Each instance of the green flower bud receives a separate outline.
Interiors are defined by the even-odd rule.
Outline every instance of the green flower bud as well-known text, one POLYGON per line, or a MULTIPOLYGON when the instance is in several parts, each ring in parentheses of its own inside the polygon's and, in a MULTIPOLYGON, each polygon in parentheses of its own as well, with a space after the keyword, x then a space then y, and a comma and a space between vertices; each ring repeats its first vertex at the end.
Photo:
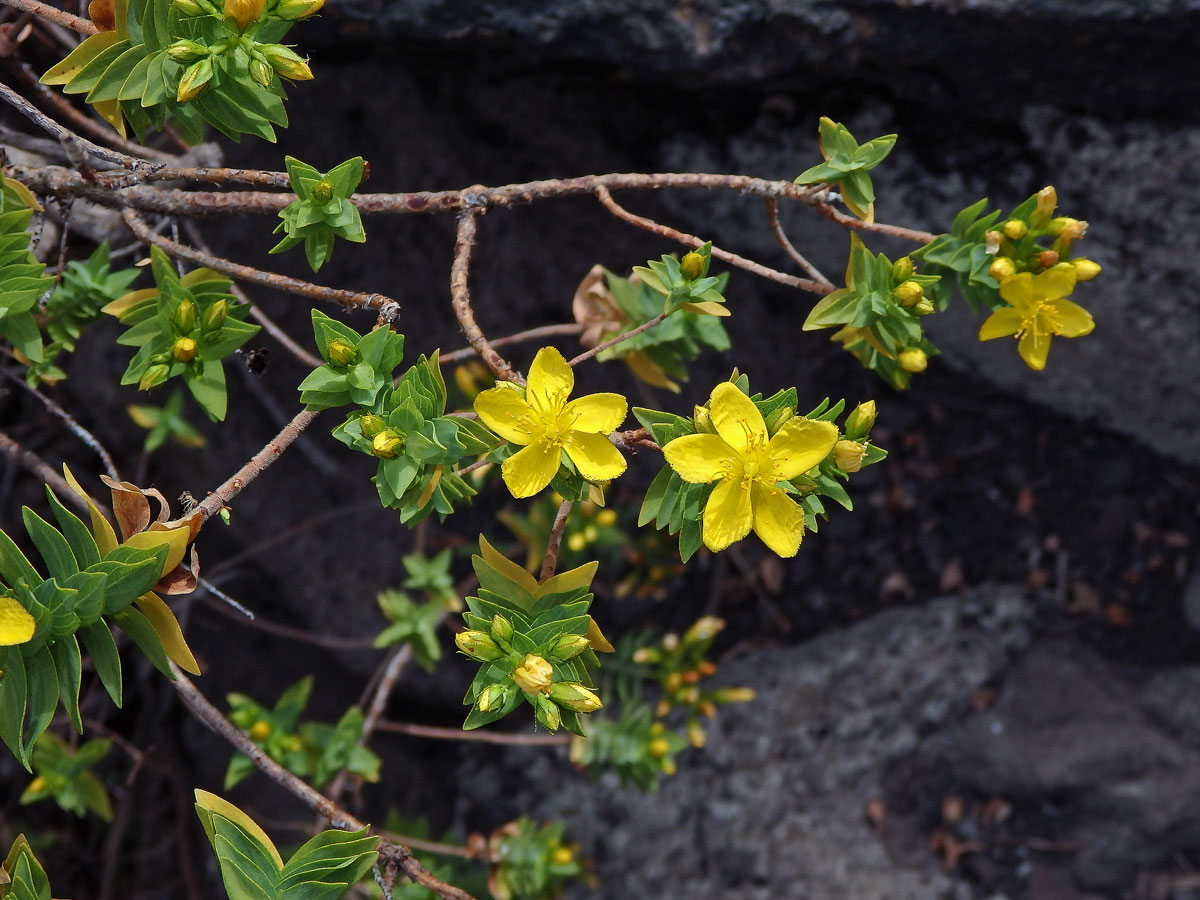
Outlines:
POLYGON ((902 283, 893 291, 893 295, 898 302, 903 306, 908 307, 914 305, 922 299, 924 295, 922 286, 919 283, 909 280, 902 283))
POLYGON ((834 447, 834 460, 836 465, 846 473, 854 473, 860 471, 866 448, 864 444, 850 440, 838 440, 834 447))
POLYGON ((167 380, 170 371, 169 366, 162 364, 157 364, 149 367, 144 373, 139 381, 138 390, 148 390, 161 384, 167 380))
POLYGON ((328 203, 332 198, 332 186, 328 180, 322 178, 312 189, 313 199, 322 204, 328 203))
POLYGON ((190 300, 185 299, 181 301, 177 309, 173 318, 173 324, 177 332, 184 335, 188 334, 195 328, 196 322, 196 311, 195 304, 190 300))
POLYGON ((543 695, 538 693, 535 703, 535 715, 539 723, 549 731, 557 731, 561 724, 561 711, 558 706, 543 695))
POLYGON ((330 341, 326 349, 326 357, 331 364, 341 367, 348 367, 359 361, 359 353, 356 347, 345 339, 338 338, 330 341))
POLYGON ((205 57, 192 65, 183 72, 177 91, 177 102, 184 103, 196 97, 207 85, 213 77, 213 66, 210 57, 205 57))
POLYGON ((1016 273, 1016 269, 1013 260, 1007 257, 998 257, 993 261, 989 267, 988 272, 991 277, 998 282, 1002 282, 1016 273))
POLYGON ((265 59, 259 58, 251 58, 248 68, 249 73, 254 81, 263 87, 269 87, 273 80, 274 74, 274 70, 265 59))
POLYGON ((491 629, 491 634, 495 639, 506 643, 511 641, 514 632, 512 624, 507 618, 497 613, 492 620, 491 629))
POLYGON ((1022 239, 1028 232, 1028 227, 1024 221, 1017 219, 1010 219, 1004 223, 1002 229, 1006 237, 1014 241, 1022 239))
POLYGON ((895 261, 892 267, 892 275, 894 280, 902 282, 907 281, 911 276, 914 270, 914 266, 910 257, 905 256, 895 261))
POLYGON ((485 713, 502 707, 510 697, 512 690, 509 686, 499 683, 493 683, 484 688, 480 693, 476 701, 476 706, 480 711, 485 713))
POLYGON ((203 332, 212 332, 220 329, 224 322, 227 315, 228 305, 227 301, 223 298, 214 302, 204 314, 201 326, 203 332))
POLYGON ((873 426, 877 413, 875 401, 871 400, 859 404, 847 418, 845 426, 846 434, 855 437, 867 434, 873 426))
POLYGON ((278 44, 267 44, 260 47, 261 52, 271 66, 280 76, 296 81, 311 80, 313 76, 311 70, 304 59, 289 48, 278 44))
POLYGON ((393 459, 404 449, 406 442, 404 436, 390 429, 385 429, 374 436, 372 440, 372 454, 381 459, 393 459))
POLYGON ((698 406, 694 406, 693 417, 697 432, 702 433, 715 434, 716 430, 711 419, 711 413, 707 407, 696 405, 698 406))
POLYGON ((325 4, 325 0, 281 0, 274 10, 275 15, 284 20, 293 21, 307 18, 319 12, 325 4))
POLYGON ((932 301, 928 298, 924 298, 911 308, 912 312, 920 316, 924 316, 936 312, 936 308, 932 301))
POLYGON ((571 659, 590 648, 590 644, 586 636, 575 634, 563 634, 558 639, 550 651, 551 655, 562 661, 571 659))
POLYGON ((771 414, 765 423, 767 426, 769 434, 774 435, 787 422, 795 417, 796 411, 790 407, 784 407, 771 414))
POLYGON ((189 363, 196 357, 198 345, 196 341, 189 337, 181 337, 176 339, 171 348, 171 353, 174 359, 182 363, 189 363))
POLYGON ((181 63, 191 63, 199 59, 209 56, 211 52, 208 47, 195 41, 182 39, 167 47, 166 52, 171 59, 181 63))
POLYGON ((372 414, 368 414, 360 417, 358 421, 360 429, 363 435, 372 440, 386 428, 386 424, 383 418, 377 415, 372 414))
POLYGON ((490 661, 501 658, 504 654, 496 645, 490 636, 481 631, 469 630, 458 633, 455 637, 455 642, 458 649, 468 656, 485 661, 490 661))
POLYGON ((898 361, 902 369, 911 373, 916 373, 923 372, 927 367, 927 354, 920 348, 915 347, 902 350, 898 356, 898 361))
POLYGON ((550 698, 560 705, 577 712, 590 713, 603 707, 603 703, 596 694, 583 685, 575 682, 557 682, 549 686, 549 692, 550 698))
POLYGON ((173 8, 185 16, 192 17, 206 15, 209 13, 205 9, 193 0, 173 0, 173 8))
POLYGON ((694 281, 703 275, 706 265, 706 260, 703 255, 695 251, 691 251, 682 258, 680 265, 681 272, 685 279, 689 281, 694 281))

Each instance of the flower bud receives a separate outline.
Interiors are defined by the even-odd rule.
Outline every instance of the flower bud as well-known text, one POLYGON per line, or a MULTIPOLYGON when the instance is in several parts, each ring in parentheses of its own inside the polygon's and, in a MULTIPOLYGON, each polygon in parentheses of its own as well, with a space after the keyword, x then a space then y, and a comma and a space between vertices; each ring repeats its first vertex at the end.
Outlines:
POLYGON ((196 322, 196 311, 195 304, 190 300, 184 299, 179 305, 173 317, 173 323, 177 332, 184 335, 188 334, 195 328, 196 322))
POLYGON ((198 95, 207 85, 213 77, 213 66, 210 57, 206 57, 188 67, 181 78, 177 91, 177 102, 181 103, 189 101, 198 95))
POLYGON ((1036 226, 1043 226, 1049 222, 1058 203, 1057 193, 1053 186, 1047 186, 1038 192, 1035 210, 1031 217, 1033 222, 1036 226))
POLYGON ((484 688, 480 693, 476 701, 476 706, 480 711, 485 713, 502 707, 507 701, 511 693, 511 689, 507 686, 500 683, 493 683, 484 688))
POLYGON ((610 527, 616 524, 618 519, 617 514, 613 509, 603 509, 596 515, 596 524, 605 528, 610 527))
POLYGON ((284 20, 293 21, 307 18, 319 12, 325 4, 325 0, 281 0, 274 10, 275 15, 284 20))
POLYGON ((182 363, 189 363, 196 357, 197 351, 197 343, 193 338, 187 337, 180 337, 175 340, 171 348, 171 353, 174 359, 182 363))
POLYGON ((586 546, 587 542, 585 536, 580 533, 571 534, 567 539, 567 548, 573 552, 581 552, 586 546))
POLYGON ((581 684, 574 682, 558 682, 549 687, 550 697, 559 704, 577 712, 590 713, 603 707, 603 703, 596 694, 581 684))
POLYGON ((683 640, 685 644, 689 644, 712 639, 726 626, 724 620, 714 616, 703 616, 692 624, 684 635, 683 640))
POLYGON ((871 400, 859 404, 846 419, 845 427, 847 435, 859 436, 868 433, 874 424, 877 414, 875 401, 871 400))
POLYGON ((490 630, 492 637, 499 641, 507 643, 512 639, 514 631, 512 624, 507 618, 497 613, 493 618, 490 630))
POLYGON ((736 702, 748 702, 755 699, 756 693, 753 688, 745 687, 730 687, 717 690, 713 695, 713 698, 717 703, 724 704, 736 702))
POLYGON ((195 41, 183 39, 175 42, 167 48, 166 52, 171 59, 181 63, 191 63, 197 60, 209 56, 211 51, 205 46, 195 41))
POLYGON ((927 354, 920 348, 915 347, 902 350, 898 356, 898 361, 902 369, 911 373, 916 373, 923 372, 927 366, 927 354))
POLYGON ((249 735, 253 741, 261 741, 265 740, 273 733, 272 724, 260 719, 253 724, 249 731, 249 735))
POLYGON ((1026 236, 1028 232, 1028 227, 1024 221, 1017 219, 1010 219, 1004 223, 1002 230, 1006 237, 1011 240, 1016 241, 1026 236))
POLYGON ((933 303, 929 298, 924 298, 911 308, 912 312, 920 316, 924 316, 936 312, 936 308, 933 303))
POLYGON ((372 454, 381 459, 394 459, 404 448, 406 443, 404 436, 391 429, 385 429, 372 437, 372 454))
POLYGON ((666 756, 670 750, 669 742, 665 738, 659 737, 651 740, 647 747, 650 755, 656 758, 661 758, 666 756))
POLYGON ((985 251, 987 255, 994 255, 999 252, 1000 247, 1004 239, 1003 233, 995 230, 990 230, 985 233, 985 251))
POLYGON ((689 743, 696 748, 702 748, 706 742, 706 734, 703 728, 697 720, 692 720, 687 723, 686 731, 689 743))
POLYGON ((536 720, 550 732, 557 731, 561 724, 561 711, 557 705, 542 694, 538 694, 534 703, 536 720))
POLYGON ((563 661, 573 658, 591 647, 586 636, 575 634, 564 634, 559 637, 550 653, 558 659, 563 661))
POLYGON ((1096 277, 1101 271, 1101 266, 1092 260, 1080 257, 1069 261, 1075 272, 1077 281, 1082 282, 1089 281, 1096 277))
POLYGON ((680 265, 681 272, 687 281, 693 281, 702 276, 704 272, 706 260, 703 255, 695 251, 691 251, 682 258, 680 265))
POLYGON ((1046 250, 1038 255, 1038 264, 1041 268, 1046 269, 1051 268, 1059 262, 1060 254, 1054 250, 1046 250))
POLYGON ((269 87, 273 81, 274 71, 265 59, 255 57, 251 59, 248 67, 249 73, 254 81, 263 87, 269 87))
POLYGON ((860 471, 865 451, 865 445, 857 441, 845 440, 838 440, 834 447, 834 457, 836 465, 846 473, 854 473, 860 471))
POLYGON ((265 8, 266 0, 224 0, 223 11, 225 18, 233 20, 237 25, 240 31, 244 31, 247 27, 261 16, 265 8))
POLYGON ((359 353, 356 347, 347 340, 341 338, 337 338, 329 342, 326 352, 326 357, 331 364, 342 367, 348 367, 356 363, 359 358, 359 353))
POLYGON ((636 650, 632 656, 632 662, 640 665, 657 663, 661 658, 661 654, 657 649, 650 647, 643 647, 636 650))
POLYGON ((47 785, 47 780, 45 776, 39 775, 31 781, 27 788, 27 793, 34 794, 40 793, 46 789, 47 785))
POLYGON ((332 186, 327 179, 323 179, 313 186, 312 191, 313 198, 319 203, 324 204, 328 203, 332 197, 332 186))
POLYGON ((468 656, 485 661, 490 661, 498 659, 504 655, 489 635, 484 632, 475 630, 468 630, 456 634, 455 641, 457 648, 468 656))
POLYGON ((922 285, 914 281, 910 280, 902 283, 893 291, 893 296, 902 306, 907 307, 914 305, 924 297, 922 285))
POLYGON ((905 256, 895 261, 892 267, 892 275, 894 280, 902 282, 907 281, 911 276, 914 270, 913 264, 910 257, 905 256))
POLYGON ((169 366, 162 364, 157 364, 149 367, 144 373, 139 381, 138 390, 148 390, 161 384, 166 381, 169 375, 169 366))
POLYGON ((765 423, 768 429, 769 434, 774 435, 787 422, 795 417, 796 411, 790 407, 784 407, 771 414, 765 423))
POLYGON ((223 298, 214 302, 205 313, 202 320, 201 327, 203 332, 213 332, 219 330, 222 326, 227 315, 228 307, 228 302, 223 298))
POLYGON ((535 654, 528 654, 522 663, 512 673, 513 680, 521 689, 531 694, 546 693, 551 690, 551 682, 553 671, 551 664, 542 657, 535 654))
POLYGON ((386 424, 383 418, 377 415, 371 414, 367 414, 358 418, 359 427, 362 433, 366 438, 371 439, 375 438, 379 433, 385 430, 386 424))
MULTIPOLYGON (((296 81, 311 80, 313 75, 305 60, 289 48, 278 44, 261 45, 261 51, 271 66, 280 76, 296 81)), ((227 2, 236 2, 236 0, 227 0, 227 2)))
POLYGON ((575 855, 573 850, 569 847, 564 846, 560 846, 553 851, 552 858, 553 864, 561 866, 569 864, 574 861, 575 855))
POLYGON ((695 425, 698 433, 716 434, 716 430, 711 419, 711 414, 708 408, 696 405, 694 408, 693 416, 695 425))
POLYGON ((1002 282, 1016 273, 1016 269, 1013 260, 1007 257, 998 257, 989 266, 988 273, 992 278, 998 282, 1002 282))
POLYGON ((207 15, 207 11, 193 0, 173 0, 173 8, 183 15, 189 17, 207 15))

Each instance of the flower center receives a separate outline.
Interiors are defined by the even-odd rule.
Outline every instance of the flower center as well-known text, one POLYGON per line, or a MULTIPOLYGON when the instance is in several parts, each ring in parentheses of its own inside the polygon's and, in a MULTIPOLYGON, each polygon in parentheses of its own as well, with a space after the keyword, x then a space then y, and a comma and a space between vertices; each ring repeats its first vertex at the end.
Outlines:
POLYGON ((552 447, 561 447, 567 435, 572 429, 579 414, 564 415, 568 393, 565 389, 550 394, 530 391, 527 395, 528 412, 515 421, 516 426, 552 447))

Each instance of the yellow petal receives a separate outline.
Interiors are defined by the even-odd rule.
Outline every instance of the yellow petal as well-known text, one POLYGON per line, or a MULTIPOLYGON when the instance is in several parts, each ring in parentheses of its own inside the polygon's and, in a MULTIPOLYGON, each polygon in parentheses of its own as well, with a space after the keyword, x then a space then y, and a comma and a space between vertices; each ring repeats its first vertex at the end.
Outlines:
POLYGON ((1023 313, 1030 306, 1033 296, 1033 276, 1028 272, 1022 272, 1006 279, 1000 284, 999 292, 1002 298, 1019 311, 1023 313))
POLYGON ((752 489, 754 531, 768 548, 780 556, 786 558, 795 556, 800 546, 804 530, 804 516, 802 508, 780 488, 758 483, 752 489))
POLYGON ((175 615, 163 600, 152 592, 141 596, 134 603, 154 629, 168 657, 186 672, 199 676, 201 672, 197 662, 187 645, 175 615))
POLYGON ((750 531, 753 524, 750 491, 743 486, 743 481, 739 479, 730 479, 719 482, 710 497, 703 514, 703 539, 706 546, 715 552, 723 549, 746 536, 750 531))
POLYGON ((584 478, 590 481, 606 481, 616 478, 626 470, 627 464, 624 457, 605 435, 571 431, 568 435, 564 445, 564 450, 584 478))
POLYGON ((560 352, 552 347, 543 347, 537 354, 530 368, 526 389, 531 405, 540 402, 548 406, 564 403, 574 386, 573 372, 560 352))
POLYGON ((1043 370, 1045 366, 1051 339, 1049 334, 1036 335, 1032 332, 1027 332, 1020 340, 1018 346, 1019 354, 1029 367, 1035 370, 1043 370))
POLYGON ((1034 281, 1032 290, 1034 295, 1040 299, 1057 300, 1064 297, 1072 292, 1077 280, 1074 268, 1068 264, 1063 264, 1054 266, 1038 275, 1034 281))
POLYGON ((0 597, 0 646, 10 646, 23 644, 31 640, 34 635, 36 623, 32 615, 14 598, 10 596, 0 597))
POLYGON ((763 417, 751 400, 730 382, 723 382, 713 390, 710 400, 710 410, 712 421, 720 437, 740 455, 745 453, 751 441, 762 442, 767 441, 767 431, 763 417))
POLYGON ((575 419, 570 427, 572 431, 607 434, 617 429, 627 416, 627 403, 624 397, 615 393, 598 393, 581 397, 568 403, 565 409, 566 415, 575 419))
MULTIPOLYGON (((504 577, 526 591, 532 599, 536 597, 541 589, 531 574, 520 566, 507 558, 493 547, 484 536, 480 534, 480 555, 485 563, 504 577)), ((580 570, 571 570, 575 572, 580 570)))
POLYGON ((712 434, 695 434, 682 436, 671 441, 663 447, 664 458, 683 480, 692 483, 707 483, 721 476, 730 469, 735 458, 735 451, 720 436, 712 434))
POLYGON ((474 408, 484 425, 507 441, 520 445, 528 445, 533 438, 529 425, 530 411, 527 403, 514 388, 504 385, 498 386, 481 392, 475 397, 474 408), (525 424, 518 424, 524 418, 525 424))
POLYGON ((562 454, 557 448, 545 442, 537 442, 525 447, 503 463, 502 468, 503 479, 514 497, 519 499, 535 495, 548 485, 558 470, 562 454))
POLYGON ((795 418, 787 422, 768 443, 768 453, 774 465, 777 479, 790 480, 808 471, 821 462, 832 450, 838 438, 838 428, 831 423, 803 418, 795 418))
POLYGON ((88 507, 92 532, 101 557, 105 557, 115 549, 118 544, 115 532, 112 526, 100 512, 96 505, 80 485, 65 463, 63 467, 64 477, 70 486, 86 503, 88 507))
POLYGON ((993 312, 985 321, 980 328, 978 336, 980 342, 1015 334, 1021 329, 1022 319, 1021 313, 1013 307, 1007 307, 993 312))
POLYGON ((165 543, 169 548, 168 553, 161 572, 160 577, 172 571, 182 561, 190 535, 190 530, 186 525, 173 529, 158 531, 146 531, 131 535, 125 540, 124 545, 142 549, 152 549, 165 543))
POLYGON ((1053 303, 1052 321, 1054 326, 1054 333, 1066 337, 1078 337, 1091 333, 1094 328, 1094 321, 1091 315, 1083 308, 1072 301, 1061 299, 1053 303))

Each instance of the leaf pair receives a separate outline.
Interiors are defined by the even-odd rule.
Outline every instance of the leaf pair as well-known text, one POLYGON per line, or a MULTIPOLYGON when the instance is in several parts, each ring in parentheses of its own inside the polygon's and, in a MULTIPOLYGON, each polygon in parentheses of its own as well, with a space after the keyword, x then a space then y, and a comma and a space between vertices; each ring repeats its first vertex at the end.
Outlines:
POLYGON ((821 117, 819 124, 820 150, 826 161, 802 172, 794 181, 798 184, 829 183, 838 185, 847 207, 857 216, 867 222, 874 222, 875 189, 868 172, 876 167, 889 155, 897 139, 897 134, 884 135, 860 145, 845 126, 826 117, 821 117))
POLYGON ((274 233, 285 232, 285 237, 269 251, 273 254, 283 252, 303 242, 307 260, 313 271, 318 271, 331 256, 336 237, 359 244, 365 242, 366 236, 358 210, 350 199, 362 179, 365 165, 362 157, 356 157, 340 164, 324 174, 291 156, 286 156, 285 163, 292 189, 298 199, 279 212, 281 220, 274 233))

